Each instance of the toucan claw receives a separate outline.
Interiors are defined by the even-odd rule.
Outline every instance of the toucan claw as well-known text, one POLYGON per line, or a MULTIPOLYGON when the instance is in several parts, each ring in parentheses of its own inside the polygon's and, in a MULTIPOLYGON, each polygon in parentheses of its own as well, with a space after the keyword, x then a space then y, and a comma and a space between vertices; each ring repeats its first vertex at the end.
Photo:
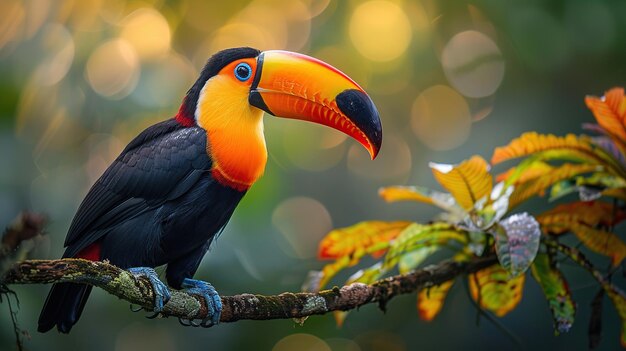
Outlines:
POLYGON ((207 309, 207 317, 198 323, 188 319, 188 324, 184 324, 184 320, 180 319, 178 320, 182 325, 207 328, 218 324, 220 319, 222 308, 221 298, 215 289, 210 283, 199 280, 185 278, 181 286, 187 294, 199 295, 203 297, 205 301, 207 309))
MULTIPOLYGON (((154 310, 149 312, 154 312, 158 315, 162 311, 165 304, 170 300, 171 296, 169 289, 159 278, 156 272, 153 268, 147 267, 135 267, 127 269, 133 276, 137 277, 143 277, 148 278, 152 286, 155 297, 155 305, 154 310)), ((153 319, 157 316, 152 316, 153 319)))

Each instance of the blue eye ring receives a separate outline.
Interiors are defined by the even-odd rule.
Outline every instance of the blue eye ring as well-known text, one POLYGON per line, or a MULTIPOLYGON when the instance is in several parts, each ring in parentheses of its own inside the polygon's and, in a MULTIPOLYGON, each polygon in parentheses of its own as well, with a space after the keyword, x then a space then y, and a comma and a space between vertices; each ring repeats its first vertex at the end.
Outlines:
POLYGON ((234 70, 235 77, 240 81, 244 82, 250 78, 252 74, 252 69, 250 65, 244 62, 242 62, 237 65, 234 70))

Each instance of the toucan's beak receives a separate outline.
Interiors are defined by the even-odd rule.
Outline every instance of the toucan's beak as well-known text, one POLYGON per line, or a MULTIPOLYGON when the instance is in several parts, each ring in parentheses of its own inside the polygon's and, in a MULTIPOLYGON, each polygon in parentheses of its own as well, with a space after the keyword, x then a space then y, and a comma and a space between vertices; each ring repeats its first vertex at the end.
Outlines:
POLYGON ((378 112, 372 101, 359 85, 339 70, 319 60, 305 55, 284 51, 265 51, 258 56, 255 76, 251 88, 249 98, 250 104, 275 116, 309 121, 325 125, 343 132, 362 144, 374 159, 378 153, 382 142, 382 127, 378 112))

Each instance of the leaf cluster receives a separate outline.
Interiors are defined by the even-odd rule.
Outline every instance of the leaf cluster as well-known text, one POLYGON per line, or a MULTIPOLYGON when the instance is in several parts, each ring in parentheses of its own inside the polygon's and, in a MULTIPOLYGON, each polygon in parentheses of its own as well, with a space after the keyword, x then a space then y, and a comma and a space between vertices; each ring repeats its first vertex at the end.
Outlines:
MULTIPOLYGON (((626 294, 611 282, 611 278, 626 256, 626 244, 616 233, 616 225, 626 218, 626 100, 623 88, 613 88, 602 97, 586 97, 585 101, 598 123, 582 125, 584 129, 594 135, 574 135, 558 136, 533 132, 525 133, 504 146, 496 148, 489 163, 478 155, 457 164, 429 163, 433 175, 444 191, 415 186, 393 186, 380 189, 379 195, 388 202, 409 201, 425 203, 440 208, 442 212, 428 224, 409 221, 366 221, 332 231, 320 242, 319 259, 333 260, 320 271, 311 273, 305 287, 313 291, 321 289, 338 273, 359 264, 365 256, 372 256, 377 263, 354 272, 347 282, 371 283, 394 270, 405 273, 420 267, 426 259, 438 251, 452 252, 453 260, 463 261, 491 254, 497 255, 499 263, 466 277, 471 297, 480 308, 501 317, 513 310, 521 301, 527 271, 540 284, 552 314, 556 333, 568 332, 574 322, 576 306, 564 275, 558 263, 564 255, 591 273, 601 290, 614 304, 622 321, 621 344, 626 348, 626 294), (532 214, 516 209, 534 196, 547 196, 554 207, 547 212, 532 214), (589 252, 608 257, 612 266, 602 273, 577 249, 579 245, 589 252), (493 175, 491 166, 518 159, 507 171, 493 175), (566 236, 573 236, 578 246, 572 247, 562 242, 566 236)), ((442 310, 448 292, 454 284, 454 280, 418 292, 417 308, 422 319, 430 321, 442 310)), ((347 312, 338 312, 335 317, 341 325, 347 312)))

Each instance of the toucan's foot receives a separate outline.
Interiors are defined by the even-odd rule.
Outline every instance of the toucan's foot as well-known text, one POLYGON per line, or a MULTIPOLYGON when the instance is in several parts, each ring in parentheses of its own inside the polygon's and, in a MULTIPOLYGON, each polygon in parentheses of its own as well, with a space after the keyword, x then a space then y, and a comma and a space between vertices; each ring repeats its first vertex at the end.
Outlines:
POLYGON ((159 278, 157 274, 153 268, 145 267, 135 267, 133 268, 129 268, 128 271, 135 276, 138 277, 142 276, 148 278, 152 286, 155 296, 155 309, 154 307, 155 316, 162 311, 165 304, 169 301, 171 296, 169 289, 159 278))
POLYGON ((188 326, 193 326, 210 327, 219 323, 222 309, 222 303, 219 295, 213 286, 209 283, 204 281, 185 278, 181 285, 186 293, 202 296, 205 300, 207 307, 207 317, 198 324, 188 321, 180 320, 181 324, 188 326))

